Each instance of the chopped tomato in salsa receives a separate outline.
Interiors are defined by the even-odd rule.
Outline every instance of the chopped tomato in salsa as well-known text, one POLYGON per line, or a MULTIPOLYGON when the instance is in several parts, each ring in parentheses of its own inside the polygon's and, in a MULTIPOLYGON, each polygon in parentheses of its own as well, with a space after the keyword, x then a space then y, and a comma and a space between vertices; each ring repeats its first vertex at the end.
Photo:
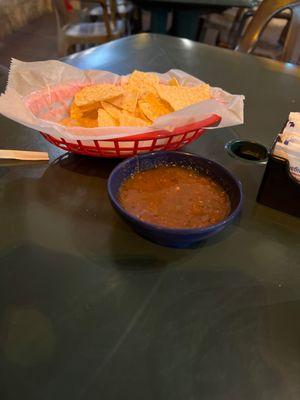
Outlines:
POLYGON ((127 211, 141 220, 146 222, 165 227, 174 228, 191 228, 206 227, 219 222, 226 218, 230 212, 231 206, 228 194, 224 191, 223 187, 206 175, 201 175, 194 170, 177 166, 162 166, 137 173, 125 181, 121 186, 119 192, 119 199, 121 204, 127 211))

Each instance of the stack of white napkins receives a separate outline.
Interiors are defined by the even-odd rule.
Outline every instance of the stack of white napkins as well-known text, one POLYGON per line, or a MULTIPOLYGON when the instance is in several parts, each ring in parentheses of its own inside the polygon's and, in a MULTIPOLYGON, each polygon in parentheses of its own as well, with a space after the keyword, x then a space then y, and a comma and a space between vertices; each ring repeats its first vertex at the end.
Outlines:
POLYGON ((274 155, 287 159, 289 161, 291 174, 300 182, 300 113, 293 112, 289 114, 289 120, 286 126, 283 131, 278 137, 277 142, 274 149, 274 155))

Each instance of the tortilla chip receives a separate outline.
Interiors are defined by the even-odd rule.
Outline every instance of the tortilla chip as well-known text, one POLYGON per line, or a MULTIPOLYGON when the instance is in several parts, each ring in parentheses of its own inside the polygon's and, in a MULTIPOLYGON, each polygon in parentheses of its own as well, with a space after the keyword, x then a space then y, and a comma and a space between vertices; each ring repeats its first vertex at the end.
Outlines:
POLYGON ((160 84, 158 75, 153 73, 148 73, 140 71, 135 71, 128 77, 124 77, 120 80, 121 84, 116 85, 110 84, 97 84, 84 87, 75 94, 73 102, 70 107, 70 118, 64 119, 61 123, 67 126, 82 126, 86 127, 103 126, 150 126, 157 118, 188 106, 211 98, 210 87, 206 84, 202 84, 195 87, 189 87, 181 86, 175 77, 171 78, 166 84, 160 84))
POLYGON ((122 105, 122 109, 126 110, 129 112, 134 113, 135 111, 139 95, 137 90, 129 90, 121 97, 123 98, 122 105))
POLYGON ((65 123, 70 124, 67 126, 77 126, 88 127, 88 128, 97 126, 97 121, 98 111, 96 108, 91 109, 83 107, 79 107, 73 102, 70 108, 70 117, 72 118, 66 119, 65 123))
POLYGON ((97 118, 93 118, 84 117, 77 119, 78 125, 84 127, 89 128, 93 128, 98 126, 98 123, 97 118))
POLYGON ((121 110, 117 107, 110 103, 102 101, 101 104, 104 110, 114 119, 118 121, 119 121, 121 114, 121 110))
POLYGON ((70 114, 71 118, 77 119, 75 118, 80 118, 86 115, 86 113, 94 112, 95 114, 95 118, 97 118, 97 111, 101 104, 100 102, 94 103, 88 104, 90 105, 82 106, 80 107, 76 105, 74 101, 73 102, 70 107, 70 114))
POLYGON ((131 88, 133 90, 138 91, 140 94, 150 92, 156 94, 156 85, 159 83, 159 79, 157 75, 152 73, 147 73, 135 70, 130 76, 128 80, 128 83, 123 86, 127 90, 131 88))
POLYGON ((179 87, 180 85, 176 78, 174 77, 168 81, 168 85, 171 86, 175 86, 179 87))
POLYGON ((106 102, 107 103, 111 104, 116 107, 121 111, 122 110, 123 96, 118 96, 118 97, 111 99, 107 99, 106 102))
POLYGON ((147 123, 151 124, 151 122, 145 115, 141 109, 138 103, 134 114, 135 117, 145 120, 147 123))
POLYGON ((88 105, 109 99, 119 96, 123 94, 123 90, 121 86, 110 84, 96 84, 98 85, 93 85, 85 87, 75 94, 74 101, 76 105, 80 107, 88 105))
POLYGON ((84 113, 83 112, 83 117, 86 118, 93 119, 97 120, 98 116, 98 109, 95 109, 88 111, 84 113))
POLYGON ((75 106, 77 105, 73 102, 70 107, 70 117, 74 119, 82 117, 83 111, 79 108, 81 107, 75 106))
POLYGON ((123 110, 121 114, 120 121, 120 126, 136 126, 141 127, 150 125, 151 123, 146 122, 144 119, 138 118, 134 116, 128 112, 124 110, 123 110))
POLYGON ((101 127, 118 126, 118 123, 109 113, 102 109, 99 109, 98 112, 98 126, 101 127))
POLYGON ((191 87, 185 87, 181 86, 179 87, 173 86, 161 85, 157 85, 157 91, 161 99, 165 100, 175 111, 196 103, 206 100, 211 99, 210 86, 206 84, 202 84, 197 86, 191 87))
POLYGON ((139 96, 138 90, 135 89, 126 85, 124 88, 124 92, 122 96, 117 97, 113 99, 108 99, 107 102, 112 104, 117 107, 123 110, 125 110, 129 112, 134 113, 137 103, 139 96))
POLYGON ((168 103, 165 102, 158 97, 151 93, 147 93, 149 94, 144 95, 142 99, 138 103, 140 108, 146 117, 152 122, 161 116, 173 112, 173 110, 168 103))
POLYGON ((79 126, 78 121, 75 119, 73 119, 69 117, 67 117, 60 121, 61 124, 69 127, 79 126))
POLYGON ((135 70, 130 76, 128 80, 128 85, 132 86, 137 87, 142 84, 147 84, 153 86, 154 86, 159 83, 159 79, 157 75, 153 73, 146 73, 141 71, 135 70))

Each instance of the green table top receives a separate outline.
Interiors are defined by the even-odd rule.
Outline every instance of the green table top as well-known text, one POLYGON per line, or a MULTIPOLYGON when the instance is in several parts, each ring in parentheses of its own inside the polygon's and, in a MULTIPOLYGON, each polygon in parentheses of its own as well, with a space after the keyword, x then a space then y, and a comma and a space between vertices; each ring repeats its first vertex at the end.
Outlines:
POLYGON ((0 400, 105 399, 181 400, 186 399, 217 400, 237 399, 250 400, 298 400, 300 396, 300 318, 300 251, 299 244, 300 220, 256 203, 255 199, 265 166, 235 160, 226 154, 223 146, 233 138, 255 139, 269 147, 291 111, 300 108, 300 75, 299 68, 171 37, 142 34, 115 41, 69 58, 68 62, 81 68, 99 68, 126 74, 137 68, 162 72, 172 68, 179 68, 234 93, 242 93, 246 95, 245 125, 210 131, 186 149, 218 161, 240 178, 244 188, 245 200, 242 215, 228 230, 192 249, 178 250, 161 247, 139 237, 118 217, 109 204, 106 192, 107 178, 117 160, 93 159, 67 154, 47 144, 39 134, 0 116, 0 148, 49 150, 51 158, 50 164, 0 161, 0 219, 1 223, 0 264, 0 400))

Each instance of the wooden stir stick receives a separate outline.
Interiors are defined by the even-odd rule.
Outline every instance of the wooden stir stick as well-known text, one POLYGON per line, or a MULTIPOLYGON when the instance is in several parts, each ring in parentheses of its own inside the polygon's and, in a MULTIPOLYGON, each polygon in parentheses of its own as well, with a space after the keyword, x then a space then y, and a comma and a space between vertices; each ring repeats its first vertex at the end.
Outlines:
POLYGON ((0 150, 0 159, 10 159, 35 161, 44 160, 49 160, 49 156, 47 152, 29 151, 9 150, 0 150))

